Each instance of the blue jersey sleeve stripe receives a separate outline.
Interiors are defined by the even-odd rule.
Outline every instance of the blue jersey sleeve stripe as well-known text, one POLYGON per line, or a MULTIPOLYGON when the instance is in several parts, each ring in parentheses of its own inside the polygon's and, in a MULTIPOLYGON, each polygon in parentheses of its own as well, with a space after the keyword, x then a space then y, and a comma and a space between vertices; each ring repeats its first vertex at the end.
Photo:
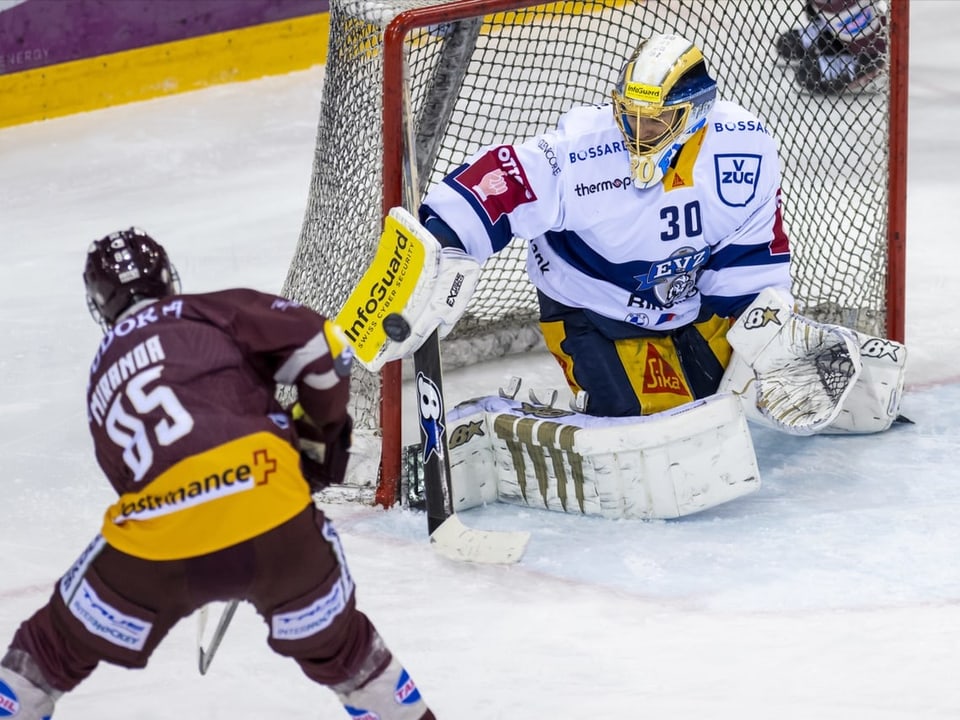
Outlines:
POLYGON ((773 264, 790 263, 790 253, 771 254, 770 249, 770 244, 764 244, 737 245, 735 244, 729 245, 715 252, 710 263, 712 269, 719 270, 723 268, 768 265, 773 264))

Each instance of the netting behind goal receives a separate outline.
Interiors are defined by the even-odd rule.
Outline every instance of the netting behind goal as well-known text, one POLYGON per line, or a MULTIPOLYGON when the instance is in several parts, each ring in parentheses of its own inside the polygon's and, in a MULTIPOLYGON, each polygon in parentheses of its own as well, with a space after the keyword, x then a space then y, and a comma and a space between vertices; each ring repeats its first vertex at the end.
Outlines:
MULTIPOLYGON (((392 0, 380 2, 331 0, 330 44, 308 209, 283 293, 325 313, 336 314, 374 252, 385 211, 393 205, 414 205, 419 194, 484 144, 518 141, 552 127, 562 113, 574 105, 606 103, 622 64, 640 39, 654 32, 676 31, 699 45, 718 84, 719 97, 737 101, 760 116, 779 143, 783 167, 784 222, 792 244, 794 292, 805 315, 902 340, 907 1, 890 2, 887 61, 869 89, 827 96, 806 94, 797 87, 793 68, 779 60, 774 46, 778 35, 803 22, 802 0, 674 0, 532 3, 477 1, 392 0)), ((462 364, 528 348, 538 343, 536 295, 524 272, 525 241, 518 239, 487 263, 469 310, 443 348, 444 362, 462 364)), ((358 428, 385 434, 382 482, 399 473, 399 369, 391 368, 385 398, 390 420, 381 422, 381 380, 357 369, 352 410, 358 428)))

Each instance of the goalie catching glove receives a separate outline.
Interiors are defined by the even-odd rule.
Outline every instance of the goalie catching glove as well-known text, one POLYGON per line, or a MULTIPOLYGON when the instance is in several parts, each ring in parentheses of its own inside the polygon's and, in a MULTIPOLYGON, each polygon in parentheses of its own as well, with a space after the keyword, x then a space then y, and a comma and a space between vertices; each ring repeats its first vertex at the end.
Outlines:
POLYGON ((861 371, 860 357, 854 333, 838 326, 825 325, 795 314, 788 296, 772 288, 764 290, 740 316, 726 336, 735 352, 720 387, 720 391, 731 390, 742 397, 748 417, 791 434, 810 435, 820 431, 835 419, 861 371))
POLYGON ((387 363, 412 355, 436 329, 444 338, 463 314, 478 282, 481 266, 477 260, 457 248, 446 248, 406 210, 396 207, 386 217, 377 253, 337 317, 337 322, 353 346, 356 357, 369 370, 376 372, 387 363), (401 315, 410 327, 409 336, 391 338, 384 331, 383 320, 393 313, 401 315))
POLYGON ((345 423, 325 428, 318 427, 306 413, 298 402, 289 410, 298 436, 302 472, 312 492, 320 492, 331 484, 343 484, 352 440, 352 420, 348 414, 345 423))
POLYGON ((795 313, 790 298, 780 291, 769 288, 764 290, 740 316, 726 336, 735 352, 717 392, 731 391, 740 396, 749 419, 795 435, 810 435, 823 432, 868 433, 886 430, 898 416, 904 378, 906 350, 900 343, 863 334, 840 326, 820 323, 795 313))

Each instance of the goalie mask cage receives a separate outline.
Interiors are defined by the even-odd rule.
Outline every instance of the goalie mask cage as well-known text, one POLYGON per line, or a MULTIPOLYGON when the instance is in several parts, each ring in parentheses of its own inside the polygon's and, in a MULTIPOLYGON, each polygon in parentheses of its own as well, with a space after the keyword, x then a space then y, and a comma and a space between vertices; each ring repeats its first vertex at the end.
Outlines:
MULTIPOLYGON (((283 293, 331 316, 337 313, 374 253, 386 211, 401 203, 413 211, 421 193, 484 144, 517 142, 552 127, 564 111, 577 104, 605 104, 624 62, 640 39, 654 32, 677 32, 699 45, 718 84, 718 97, 736 101, 757 114, 780 144, 784 223, 793 251, 793 289, 802 314, 903 341, 908 0, 888 2, 884 64, 870 88, 833 95, 812 95, 798 89, 793 68, 778 59, 774 44, 781 33, 806 22, 802 0, 670 0, 532 3, 485 0, 446 2, 425 0, 331 1, 329 48, 309 200, 299 241, 283 293)), ((525 349, 538 343, 536 292, 525 276, 525 241, 518 239, 487 262, 468 311, 442 346, 447 366, 525 349)), ((398 496, 401 456, 401 366, 395 362, 376 377, 359 367, 354 371, 352 409, 357 431, 375 435, 382 448, 376 502, 390 506, 398 496)), ((375 479, 350 476, 348 483, 371 484, 375 479)))

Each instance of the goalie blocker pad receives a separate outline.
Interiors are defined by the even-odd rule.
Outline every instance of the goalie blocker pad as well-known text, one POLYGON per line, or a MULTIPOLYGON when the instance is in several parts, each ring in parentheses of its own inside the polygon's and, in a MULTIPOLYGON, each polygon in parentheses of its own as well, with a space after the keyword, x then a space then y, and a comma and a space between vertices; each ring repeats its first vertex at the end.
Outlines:
POLYGON ((741 398, 749 421, 797 435, 880 432, 889 428, 899 415, 903 389, 907 350, 901 343, 837 326, 819 323, 794 313, 789 298, 769 287, 761 293, 734 324, 727 336, 734 353, 719 388, 719 392, 732 392, 741 398))
POLYGON ((336 321, 348 339, 358 360, 370 371, 376 372, 389 362, 412 355, 435 330, 444 338, 464 312, 479 279, 480 263, 459 249, 445 248, 405 209, 394 206, 387 215, 376 254, 337 316, 336 321), (410 327, 409 336, 395 339, 388 337, 383 326, 384 319, 394 313, 401 315, 410 327))
POLYGON ((496 501, 555 511, 604 517, 610 519, 672 519, 711 508, 757 490, 761 484, 754 448, 740 402, 730 394, 714 396, 651 416, 623 418, 594 417, 568 410, 497 397, 485 397, 457 405, 447 415, 454 510, 460 510, 496 501))

